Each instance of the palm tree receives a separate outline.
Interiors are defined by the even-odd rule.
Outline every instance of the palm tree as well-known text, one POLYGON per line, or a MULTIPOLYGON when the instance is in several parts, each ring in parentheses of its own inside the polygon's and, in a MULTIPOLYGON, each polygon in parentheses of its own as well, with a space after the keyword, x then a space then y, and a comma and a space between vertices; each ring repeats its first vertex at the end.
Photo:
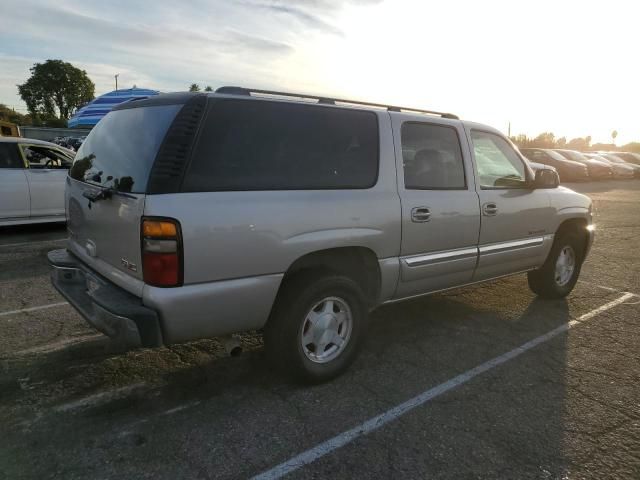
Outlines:
POLYGON ((189 91, 192 92, 196 92, 200 91, 200 88, 198 84, 194 83, 190 85, 189 91))
POLYGON ((615 146, 615 141, 618 135, 618 134, 617 130, 613 130, 611 133, 612 142, 615 146))

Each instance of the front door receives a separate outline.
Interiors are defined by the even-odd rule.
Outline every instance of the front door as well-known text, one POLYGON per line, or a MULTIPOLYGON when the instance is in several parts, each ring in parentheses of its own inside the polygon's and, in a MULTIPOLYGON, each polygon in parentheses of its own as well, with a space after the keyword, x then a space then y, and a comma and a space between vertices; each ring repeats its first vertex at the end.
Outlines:
POLYGON ((0 145, 0 221, 8 219, 25 218, 29 217, 30 204, 29 189, 25 172, 24 164, 18 152, 17 143, 2 142, 0 145))
POLYGON ((64 198, 65 182, 71 162, 71 158, 65 155, 55 148, 37 145, 21 145, 22 151, 29 167, 26 171, 30 192, 31 205, 30 214, 32 218, 54 216, 65 216, 64 198))
POLYGON ((461 146, 461 139, 466 138, 460 123, 442 119, 425 120, 424 116, 416 116, 415 121, 407 116, 392 113, 398 176, 398 187, 402 208, 402 237, 400 257, 401 274, 396 297, 401 298, 443 289, 470 282, 477 260, 477 246, 480 224, 479 206, 469 155, 461 146))
POLYGON ((537 267, 542 264, 553 240, 552 221, 555 215, 550 203, 550 199, 546 190, 536 190, 531 188, 531 172, 509 141, 497 133, 474 129, 468 131, 473 150, 478 182, 478 192, 481 208, 481 223, 478 266, 474 275, 474 281, 488 279, 537 267))

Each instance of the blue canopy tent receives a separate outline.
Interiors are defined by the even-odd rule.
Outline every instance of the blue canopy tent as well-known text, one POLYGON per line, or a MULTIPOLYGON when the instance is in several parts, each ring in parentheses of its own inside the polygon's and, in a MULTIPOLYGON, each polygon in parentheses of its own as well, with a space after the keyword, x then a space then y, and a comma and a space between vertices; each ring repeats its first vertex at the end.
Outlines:
POLYGON ((120 103, 136 98, 158 95, 159 91, 134 87, 130 89, 123 89, 107 93, 96 98, 75 112, 75 113, 68 121, 68 128, 91 128, 114 107, 120 103))

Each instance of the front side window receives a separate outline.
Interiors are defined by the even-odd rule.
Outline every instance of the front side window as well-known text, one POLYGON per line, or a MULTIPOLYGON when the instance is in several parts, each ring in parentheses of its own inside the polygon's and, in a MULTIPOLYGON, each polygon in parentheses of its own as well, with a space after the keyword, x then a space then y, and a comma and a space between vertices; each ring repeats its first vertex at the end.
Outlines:
POLYGON ((527 183, 526 171, 524 163, 508 142, 500 136, 487 132, 473 130, 471 134, 481 188, 521 188, 526 187, 527 183))
POLYGON ((301 190, 318 189, 359 189, 372 187, 377 182, 378 166, 378 131, 377 116, 371 112, 279 102, 231 100, 219 100, 210 106, 183 185, 183 191, 301 190))
POLYGON ((459 139, 455 129, 447 126, 414 122, 407 122, 402 125, 401 137, 405 187, 407 189, 431 190, 448 189, 466 189, 463 159, 459 139))
POLYGON ((10 143, 0 143, 0 169, 5 168, 13 168, 11 169, 23 168, 24 166, 19 156, 16 144, 10 143))
POLYGON ((41 169, 45 168, 50 169, 69 168, 73 159, 57 150, 51 148, 34 145, 24 145, 21 146, 24 156, 28 163, 29 168, 34 169, 41 169))

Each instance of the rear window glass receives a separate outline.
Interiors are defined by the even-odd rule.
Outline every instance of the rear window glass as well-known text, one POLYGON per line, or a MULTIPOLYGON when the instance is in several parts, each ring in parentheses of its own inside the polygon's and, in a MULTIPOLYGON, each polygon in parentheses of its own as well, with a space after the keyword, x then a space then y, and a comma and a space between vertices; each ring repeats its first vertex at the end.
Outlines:
POLYGON ((211 105, 183 185, 183 191, 278 190, 332 189, 351 189, 370 188, 376 183, 378 170, 378 131, 376 115, 371 112, 264 101, 244 101, 222 100, 211 105))
POLYGON ((127 109, 110 112, 95 126, 76 154, 75 160, 69 174, 74 179, 105 187, 110 187, 123 192, 144 193, 154 160, 168 128, 182 105, 165 105, 127 109))

